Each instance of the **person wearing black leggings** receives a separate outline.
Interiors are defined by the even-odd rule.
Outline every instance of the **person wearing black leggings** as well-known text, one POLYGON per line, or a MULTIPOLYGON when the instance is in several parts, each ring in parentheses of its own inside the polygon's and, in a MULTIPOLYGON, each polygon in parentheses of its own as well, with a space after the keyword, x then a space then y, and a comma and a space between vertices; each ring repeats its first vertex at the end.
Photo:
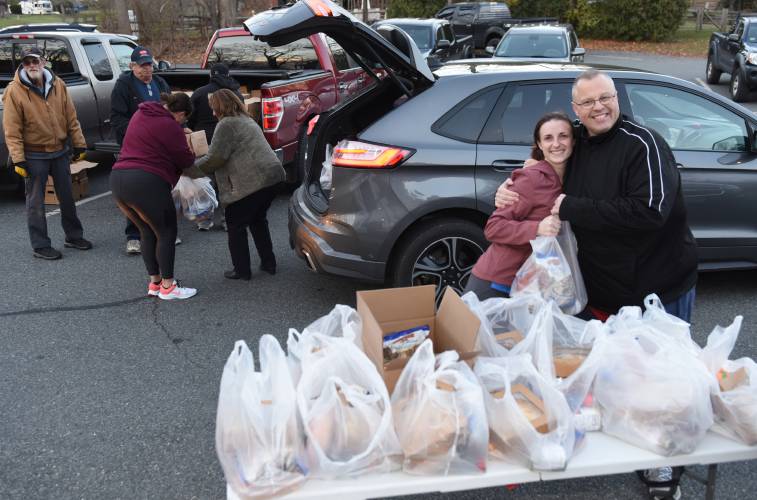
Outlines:
POLYGON ((190 100, 186 94, 161 94, 161 102, 146 102, 141 104, 129 123, 119 157, 110 176, 111 190, 119 208, 140 230, 142 256, 149 276, 148 295, 167 300, 185 299, 196 295, 197 289, 179 286, 174 277, 175 242, 177 233, 177 222, 176 211, 171 192, 183 170, 193 165, 194 156, 189 147, 181 124, 192 111, 190 100))

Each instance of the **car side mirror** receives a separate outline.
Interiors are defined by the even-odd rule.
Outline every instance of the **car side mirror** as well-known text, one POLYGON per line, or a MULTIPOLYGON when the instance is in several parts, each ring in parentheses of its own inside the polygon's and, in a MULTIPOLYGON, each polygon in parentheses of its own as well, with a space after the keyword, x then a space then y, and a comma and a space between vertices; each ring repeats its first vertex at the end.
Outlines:
POLYGON ((436 50, 443 50, 447 49, 451 46, 451 42, 449 40, 445 39, 439 39, 436 44, 436 50))
POLYGON ((732 42, 737 42, 741 39, 740 38, 738 34, 733 33, 728 35, 727 39, 732 42))
POLYGON ((164 60, 159 60, 158 63, 158 70, 162 71, 171 69, 172 67, 170 61, 164 60))
POLYGON ((573 56, 579 56, 583 57, 585 55, 586 51, 586 49, 581 47, 578 47, 574 49, 572 53, 573 56))
POLYGON ((490 55, 493 55, 495 51, 495 47, 491 46, 486 46, 485 48, 485 52, 490 55))

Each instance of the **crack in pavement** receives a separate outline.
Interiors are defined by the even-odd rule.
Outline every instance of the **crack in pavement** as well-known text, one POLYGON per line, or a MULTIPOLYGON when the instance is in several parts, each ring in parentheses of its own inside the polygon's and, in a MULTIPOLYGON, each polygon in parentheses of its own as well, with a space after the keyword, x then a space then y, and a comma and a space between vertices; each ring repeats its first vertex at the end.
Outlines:
POLYGON ((79 311, 103 309, 138 303, 149 298, 145 296, 140 296, 140 297, 118 301, 78 306, 70 306, 48 307, 33 308, 16 311, 12 311, 0 313, 0 317, 8 317, 38 314, 79 311))
POLYGON ((201 364, 197 363, 190 358, 187 352, 181 349, 180 345, 185 339, 178 337, 173 337, 167 327, 158 319, 158 303, 161 301, 156 299, 153 304, 151 311, 153 322, 165 335, 178 352, 183 356, 188 363, 198 368, 204 368, 201 364))

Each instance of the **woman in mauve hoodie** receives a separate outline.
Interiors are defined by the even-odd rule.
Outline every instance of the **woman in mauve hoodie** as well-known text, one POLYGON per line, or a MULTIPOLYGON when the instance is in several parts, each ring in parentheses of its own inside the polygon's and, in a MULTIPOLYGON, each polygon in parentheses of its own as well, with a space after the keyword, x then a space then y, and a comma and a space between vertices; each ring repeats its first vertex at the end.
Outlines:
POLYGON ((148 295, 167 300, 190 298, 197 293, 196 289, 178 286, 174 278, 175 241, 177 234, 177 221, 175 205, 171 193, 183 170, 192 166, 195 158, 188 145, 182 125, 193 110, 187 94, 161 94, 161 102, 147 102, 141 103, 129 123, 119 156, 110 177, 111 190, 118 206, 140 230, 142 255, 149 276, 148 295))
POLYGON ((573 124, 563 112, 546 113, 537 123, 534 132, 534 144, 531 157, 538 162, 530 166, 514 171, 511 178, 513 183, 510 189, 521 194, 518 202, 498 209, 488 219, 484 233, 490 245, 474 266, 465 290, 474 292, 480 301, 492 297, 509 297, 511 285, 517 271, 531 253, 530 241, 539 236, 556 236, 560 228, 560 219, 550 214, 556 198, 562 193, 562 181, 575 142, 573 124))

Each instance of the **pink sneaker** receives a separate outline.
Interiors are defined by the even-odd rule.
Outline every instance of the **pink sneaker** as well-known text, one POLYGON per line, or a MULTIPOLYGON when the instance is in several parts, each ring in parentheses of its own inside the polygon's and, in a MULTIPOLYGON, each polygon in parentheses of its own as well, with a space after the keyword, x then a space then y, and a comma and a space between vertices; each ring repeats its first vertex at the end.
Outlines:
POLYGON ((190 298, 196 294, 197 290, 193 288, 183 287, 179 286, 177 281, 174 281, 173 285, 167 289, 161 286, 159 291, 158 298, 165 300, 178 300, 190 298))
POLYGON ((161 284, 160 282, 156 283, 149 282, 147 295, 150 296, 158 296, 159 294, 161 284))

